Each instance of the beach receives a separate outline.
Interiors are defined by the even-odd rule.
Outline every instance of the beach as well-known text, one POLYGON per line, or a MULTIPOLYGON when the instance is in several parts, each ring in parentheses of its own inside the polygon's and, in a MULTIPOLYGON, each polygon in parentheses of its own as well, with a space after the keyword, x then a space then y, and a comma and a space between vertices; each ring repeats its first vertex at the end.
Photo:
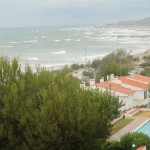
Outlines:
POLYGON ((97 28, 93 26, 78 26, 74 27, 70 26, 65 27, 61 26, 59 27, 41 27, 19 28, 10 28, 0 29, 0 55, 8 56, 11 60, 12 58, 17 57, 22 67, 27 63, 34 69, 37 64, 39 64, 43 67, 50 68, 54 68, 58 69, 65 65, 70 65, 74 63, 84 63, 87 61, 92 60, 96 58, 102 58, 106 55, 115 50, 121 48, 131 52, 133 54, 139 54, 149 49, 150 49, 150 29, 143 27, 135 27, 125 28, 127 27, 119 28, 111 27, 107 28, 101 27, 103 28, 97 28))

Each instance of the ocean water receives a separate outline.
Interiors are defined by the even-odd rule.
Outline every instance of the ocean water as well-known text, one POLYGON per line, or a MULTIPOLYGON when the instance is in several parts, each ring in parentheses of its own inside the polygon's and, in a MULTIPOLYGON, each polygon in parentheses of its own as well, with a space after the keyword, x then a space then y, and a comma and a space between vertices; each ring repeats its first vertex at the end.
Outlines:
POLYGON ((139 27, 125 28, 127 27, 121 28, 99 28, 83 26, 81 27, 38 27, 32 28, 14 28, 0 29, 0 55, 8 56, 12 60, 16 56, 23 68, 27 62, 31 67, 35 68, 36 64, 39 64, 44 67, 51 68, 51 67, 55 68, 59 68, 64 65, 69 65, 73 63, 85 63, 85 60, 91 60, 95 58, 102 58, 107 54, 119 48, 122 48, 133 53, 139 53, 148 49, 150 49, 150 28, 139 27), (86 59, 84 58, 86 54, 86 59))

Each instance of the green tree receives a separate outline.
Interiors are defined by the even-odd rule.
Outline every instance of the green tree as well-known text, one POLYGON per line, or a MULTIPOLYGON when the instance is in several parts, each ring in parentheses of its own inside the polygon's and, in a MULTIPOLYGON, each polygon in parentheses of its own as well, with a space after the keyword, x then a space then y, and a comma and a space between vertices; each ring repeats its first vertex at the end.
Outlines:
POLYGON ((95 69, 97 69, 101 62, 101 60, 99 59, 94 59, 92 62, 91 67, 95 69))
POLYGON ((141 146, 145 146, 146 145, 147 150, 150 150, 150 140, 149 136, 146 135, 142 133, 134 132, 132 133, 128 133, 121 138, 120 141, 108 141, 102 144, 101 149, 104 150, 134 150, 139 147, 141 146), (136 146, 134 147, 133 148, 133 143, 136 146))
POLYGON ((150 67, 145 67, 143 72, 140 73, 145 76, 149 76, 150 78, 150 67))
POLYGON ((105 67, 102 71, 101 74, 106 80, 107 75, 109 75, 113 73, 115 76, 123 76, 128 75, 128 68, 122 65, 113 63, 111 64, 110 64, 106 66, 105 67))
POLYGON ((100 62, 98 66, 98 68, 96 78, 96 82, 100 82, 99 81, 101 77, 105 77, 105 81, 106 80, 106 76, 111 74, 112 73, 116 75, 117 76, 123 75, 127 75, 128 74, 129 66, 133 60, 133 58, 126 50, 122 49, 117 49, 117 50, 105 56, 100 62))
POLYGON ((80 65, 78 64, 72 64, 71 67, 72 70, 78 70, 80 67, 80 65))
POLYGON ((2 57, 0 60, 0 127, 0 149, 34 149, 40 150, 50 149, 54 150, 57 149, 63 150, 88 149, 98 149, 100 144, 110 136, 112 125, 112 119, 118 115, 120 106, 119 100, 108 91, 104 92, 96 90, 85 90, 80 88, 79 81, 68 74, 68 70, 64 69, 56 71, 51 71, 38 67, 34 73, 28 64, 27 64, 23 73, 17 60, 10 61, 2 57))
POLYGON ((73 64, 70 66, 72 70, 77 70, 81 68, 84 68, 84 64, 73 64))
POLYGON ((120 142, 122 149, 123 150, 131 149, 131 150, 133 149, 132 145, 135 144, 135 148, 134 149, 139 147, 145 145, 147 146, 147 150, 150 150, 150 138, 146 135, 142 133, 132 132, 134 133, 129 133, 125 135, 121 138, 120 142))
POLYGON ((83 76, 86 76, 90 78, 90 79, 94 78, 94 74, 93 71, 83 71, 83 76))
POLYGON ((101 150, 121 150, 121 147, 120 142, 116 141, 108 141, 104 143, 101 145, 101 150))

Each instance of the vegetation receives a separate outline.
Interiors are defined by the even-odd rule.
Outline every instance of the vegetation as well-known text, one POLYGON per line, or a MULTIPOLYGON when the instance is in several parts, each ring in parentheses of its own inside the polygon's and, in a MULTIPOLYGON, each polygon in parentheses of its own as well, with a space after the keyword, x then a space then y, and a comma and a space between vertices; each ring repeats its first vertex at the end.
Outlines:
POLYGON ((123 76, 128 75, 128 72, 133 69, 131 63, 136 60, 138 60, 138 58, 133 58, 133 56, 125 50, 123 49, 118 49, 107 55, 102 59, 94 59, 92 62, 88 61, 86 65, 85 63, 85 67, 82 63, 81 65, 77 64, 72 64, 70 68, 73 70, 77 70, 84 67, 89 69, 92 71, 85 71, 84 70, 83 75, 89 79, 91 78, 95 78, 97 83, 98 82, 100 81, 100 78, 104 77, 105 80, 107 80, 107 75, 114 74, 116 76, 123 76))
POLYGON ((143 68, 148 67, 150 67, 150 62, 146 62, 148 63, 142 63, 141 65, 143 68))
POLYGON ((143 59, 145 63, 149 63, 150 61, 150 55, 148 56, 143 56, 143 59))
POLYGON ((150 76, 150 59, 149 50, 145 52, 145 54, 142 59, 143 59, 144 63, 143 62, 140 66, 145 69, 144 70, 144 72, 143 70, 141 74, 146 76, 150 76))
POLYGON ((0 60, 0 149, 8 150, 9 149, 37 149, 41 150, 50 149, 55 150, 59 149, 66 150, 98 149, 101 143, 110 135, 112 128, 111 122, 119 113, 120 104, 118 98, 114 96, 109 92, 101 92, 97 90, 85 90, 80 88, 78 80, 69 75, 66 69, 54 72, 38 67, 34 73, 30 67, 27 64, 23 73, 17 60, 15 59, 11 62, 7 59, 2 57, 0 60))
POLYGON ((103 145, 101 149, 104 150, 134 150, 139 147, 145 145, 146 145, 147 149, 148 150, 150 150, 150 140, 149 136, 146 135, 142 133, 133 132, 135 133, 129 133, 123 136, 120 140, 121 141, 109 141, 104 144, 103 145), (136 146, 134 147, 133 148, 133 143, 136 146))
POLYGON ((101 60, 99 59, 94 59, 92 62, 91 67, 92 65, 92 68, 96 69, 100 66, 101 60))
POLYGON ((121 119, 114 123, 113 125, 112 134, 116 133, 117 132, 128 124, 132 122, 133 120, 134 119, 125 118, 123 119, 121 119))
POLYGON ((144 70, 141 74, 145 76, 150 76, 150 63, 145 63, 140 65, 144 68, 144 70))
POLYGON ((134 57, 133 60, 135 61, 139 61, 140 60, 139 57, 134 57))
POLYGON ((82 64, 73 64, 70 66, 72 70, 77 70, 81 68, 84 68, 84 65, 82 64))
POLYGON ((83 71, 83 76, 89 77, 89 79, 90 79, 94 78, 94 74, 93 71, 83 71))
POLYGON ((106 81, 107 79, 107 75, 109 75, 113 73, 115 76, 124 76, 128 74, 128 68, 122 65, 115 63, 111 63, 113 64, 109 64, 105 65, 105 66, 101 71, 101 76, 105 78, 106 81))
POLYGON ((96 82, 99 82, 100 78, 103 77, 104 77, 106 81, 107 75, 114 74, 116 75, 114 76, 121 76, 128 75, 128 70, 129 72, 130 67, 129 67, 131 63, 133 60, 133 55, 132 57, 129 53, 128 54, 126 50, 122 49, 119 49, 111 53, 106 56, 101 60, 94 60, 92 63, 93 68, 96 68, 97 70, 96 82))
POLYGON ((135 114, 135 116, 142 117, 150 117, 150 111, 139 111, 139 112, 135 114))

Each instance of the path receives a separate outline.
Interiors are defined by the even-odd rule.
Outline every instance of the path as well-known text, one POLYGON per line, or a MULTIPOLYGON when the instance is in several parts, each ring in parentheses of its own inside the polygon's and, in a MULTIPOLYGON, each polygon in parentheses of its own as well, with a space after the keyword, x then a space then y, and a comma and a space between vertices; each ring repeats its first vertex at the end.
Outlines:
POLYGON ((144 122, 148 119, 150 118, 147 117, 130 117, 136 119, 134 120, 129 124, 120 130, 116 133, 112 135, 109 139, 110 140, 118 140, 125 134, 131 132, 144 122))

